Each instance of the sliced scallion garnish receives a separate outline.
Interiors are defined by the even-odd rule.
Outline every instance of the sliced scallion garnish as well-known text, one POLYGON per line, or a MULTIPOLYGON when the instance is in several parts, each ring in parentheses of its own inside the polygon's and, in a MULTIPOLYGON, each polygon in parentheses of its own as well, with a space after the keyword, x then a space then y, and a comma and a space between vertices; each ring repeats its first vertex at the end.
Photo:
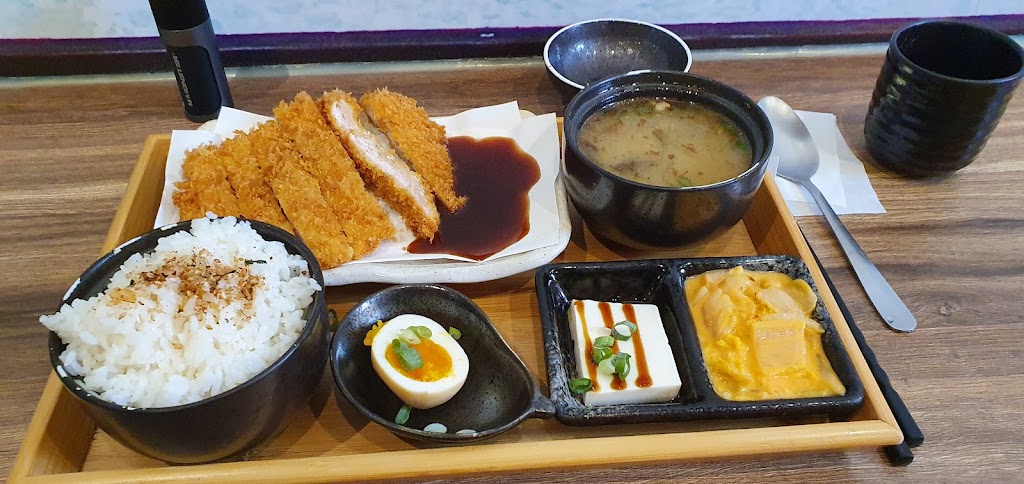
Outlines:
POLYGON ((614 339, 621 341, 627 341, 638 329, 636 324, 629 321, 621 321, 612 326, 611 335, 614 339), (619 328, 625 328, 625 331, 619 328))
POLYGON ((421 343, 420 338, 412 328, 404 328, 400 333, 398 338, 409 345, 416 345, 421 343))
POLYGON ((419 369, 423 366, 423 361, 418 351, 410 346, 400 339, 396 338, 392 343, 391 348, 397 357, 402 369, 409 372, 419 369))
POLYGON ((394 420, 396 424, 401 425, 405 425, 410 417, 411 411, 411 407, 406 404, 401 407, 396 416, 394 420))
POLYGON ((612 362, 614 373, 624 380, 630 372, 631 368, 630 360, 631 356, 627 353, 616 353, 616 354, 608 360, 612 362))
POLYGON ((610 336, 600 336, 595 340, 593 344, 594 348, 609 348, 613 346, 615 342, 614 338, 610 336))
POLYGON ((462 335, 461 331, 456 328, 452 327, 449 327, 448 332, 451 337, 456 340, 460 339, 462 335))
POLYGON ((615 372, 615 370, 613 362, 613 358, 608 358, 598 363, 597 369, 599 373, 606 375, 613 375, 615 372))
POLYGON ((440 423, 432 423, 425 426, 423 430, 427 432, 438 433, 447 433, 447 427, 440 423))
POLYGON ((592 389, 593 387, 593 382, 588 378, 575 378, 569 382, 569 387, 572 392, 577 395, 583 394, 592 389))
POLYGON ((595 347, 592 351, 592 359, 595 364, 600 364, 604 360, 610 358, 613 354, 611 348, 601 347, 595 347))
POLYGON ((425 326, 412 326, 411 328, 420 339, 429 339, 432 335, 432 331, 425 326))

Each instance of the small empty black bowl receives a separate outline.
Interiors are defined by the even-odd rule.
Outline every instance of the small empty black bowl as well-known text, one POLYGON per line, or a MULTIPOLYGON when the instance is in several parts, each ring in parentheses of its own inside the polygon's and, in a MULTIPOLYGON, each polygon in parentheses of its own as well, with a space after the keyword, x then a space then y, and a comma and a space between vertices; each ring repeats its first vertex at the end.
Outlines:
POLYGON ((688 71, 692 61, 691 53, 686 43, 674 33, 660 26, 640 21, 621 19, 595 19, 569 25, 559 30, 549 38, 544 47, 543 55, 545 63, 566 101, 587 85, 605 78, 637 70, 659 70, 688 71))
MULTIPOLYGON (((51 362, 68 391, 79 400, 100 428, 127 447, 147 456, 171 463, 193 464, 217 460, 237 455, 268 441, 282 431, 296 412, 305 407, 321 380, 327 356, 329 334, 323 290, 314 293, 312 304, 305 310, 306 325, 292 346, 270 366, 249 380, 228 391, 194 403, 170 407, 150 408, 130 408, 107 401, 81 388, 76 376, 68 374, 59 358, 66 346, 54 332, 49 333, 49 349, 51 362)), ((154 230, 128 242, 102 257, 86 270, 65 297, 63 303, 95 296, 106 289, 114 273, 134 254, 152 251, 160 238, 191 229, 192 221, 184 221, 154 230)), ((271 225, 256 221, 249 221, 253 229, 266 240, 282 242, 289 253, 301 255, 307 262, 310 274, 323 288, 324 281, 320 267, 311 251, 292 234, 271 225)))
POLYGON ((447 444, 467 444, 498 435, 514 427, 528 418, 550 418, 554 412, 552 404, 542 393, 526 366, 507 344, 480 308, 468 298, 455 290, 439 285, 416 284, 390 287, 373 294, 353 308, 340 323, 334 335, 330 352, 330 360, 335 382, 346 399, 369 418, 400 436, 416 440, 447 444), (432 319, 445 328, 454 327, 461 331, 460 344, 469 358, 469 372, 464 386, 450 401, 427 410, 413 409, 406 425, 397 425, 394 420, 403 403, 388 387, 373 368, 369 347, 362 344, 366 334, 377 321, 386 321, 403 314, 418 314, 432 319), (447 433, 428 432, 421 429, 432 423, 439 423, 447 426, 447 433), (466 428, 476 432, 461 434, 455 433, 466 428))

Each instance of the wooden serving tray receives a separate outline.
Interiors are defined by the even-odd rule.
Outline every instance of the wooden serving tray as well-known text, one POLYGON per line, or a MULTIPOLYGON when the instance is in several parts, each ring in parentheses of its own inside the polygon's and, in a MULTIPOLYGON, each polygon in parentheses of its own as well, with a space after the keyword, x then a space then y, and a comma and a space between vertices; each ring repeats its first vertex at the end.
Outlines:
MULTIPOLYGON (((75 398, 65 391, 55 374, 51 374, 11 472, 10 482, 166 482, 188 480, 310 482, 446 476, 615 464, 617 458, 632 465, 664 461, 889 445, 900 443, 903 437, 830 291, 819 293, 865 386, 865 403, 850 421, 832 422, 822 419, 719 421, 713 422, 569 427, 552 420, 531 420, 491 440, 467 447, 443 447, 403 440, 363 416, 337 393, 328 370, 306 413, 299 415, 279 437, 236 461, 173 467, 132 452, 99 429, 75 398), (601 448, 631 449, 628 453, 590 452, 601 448)), ((743 221, 713 241, 685 249, 644 252, 605 246, 575 216, 572 241, 557 261, 589 261, 656 258, 790 254, 805 260, 819 289, 828 287, 772 178, 767 176, 743 221)), ((539 315, 532 271, 496 281, 451 286, 472 298, 484 310, 545 390, 547 382, 539 315)), ((151 230, 160 200, 169 135, 153 135, 147 138, 103 247, 103 254, 133 237, 151 230)), ((383 285, 364 284, 328 288, 327 303, 340 315, 383 285)))

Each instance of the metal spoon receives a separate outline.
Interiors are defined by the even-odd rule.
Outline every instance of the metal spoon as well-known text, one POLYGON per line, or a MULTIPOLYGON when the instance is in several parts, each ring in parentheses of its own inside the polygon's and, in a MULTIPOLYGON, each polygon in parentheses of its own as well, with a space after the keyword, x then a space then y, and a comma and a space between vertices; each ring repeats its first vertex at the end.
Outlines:
POLYGON ((758 103, 771 121, 776 138, 775 146, 781 149, 777 174, 786 179, 802 185, 812 196, 831 227, 854 271, 879 314, 889 327, 900 332, 912 332, 917 326, 916 319, 861 248, 838 217, 824 196, 810 179, 819 167, 819 154, 807 128, 792 108, 779 98, 770 96, 764 98, 758 103))

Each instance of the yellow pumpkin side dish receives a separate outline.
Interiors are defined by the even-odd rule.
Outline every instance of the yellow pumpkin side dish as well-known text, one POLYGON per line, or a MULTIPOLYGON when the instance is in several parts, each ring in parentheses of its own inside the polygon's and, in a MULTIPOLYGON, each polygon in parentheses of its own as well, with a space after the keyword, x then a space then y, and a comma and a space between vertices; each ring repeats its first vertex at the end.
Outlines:
POLYGON ((686 279, 685 291, 710 380, 715 391, 722 398, 738 401, 818 397, 844 395, 846 390, 828 361, 822 346, 823 328, 810 317, 817 302, 817 296, 806 282, 775 272, 748 271, 738 266, 731 269, 709 271, 686 279))

